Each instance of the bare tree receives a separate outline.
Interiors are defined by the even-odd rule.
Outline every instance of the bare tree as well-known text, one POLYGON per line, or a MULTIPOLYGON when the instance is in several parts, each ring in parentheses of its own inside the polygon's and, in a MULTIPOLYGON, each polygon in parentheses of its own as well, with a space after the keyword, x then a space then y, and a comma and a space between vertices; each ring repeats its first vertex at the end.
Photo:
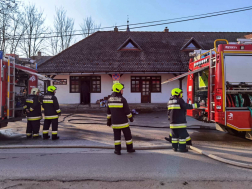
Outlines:
POLYGON ((93 21, 92 17, 86 17, 88 18, 84 19, 82 24, 80 25, 83 35, 84 38, 87 37, 93 33, 97 31, 101 28, 101 24, 97 25, 99 24, 95 24, 94 19, 93 21))
POLYGON ((13 13, 15 13, 17 9, 17 2, 16 4, 15 0, 0 0, 0 46, 1 50, 5 51, 6 50, 7 42, 6 42, 9 37, 10 37, 9 32, 9 31, 11 24, 13 13))
POLYGON ((22 37, 21 50, 28 58, 36 55, 38 51, 42 50, 44 48, 43 44, 45 40, 44 35, 47 29, 44 25, 45 19, 43 16, 43 12, 38 10, 35 6, 36 5, 29 5, 25 7, 24 17, 25 23, 25 25, 27 28, 24 33, 26 35, 22 37))
POLYGON ((12 16, 13 19, 12 20, 9 33, 10 33, 11 37, 9 38, 7 42, 8 46, 8 52, 11 54, 16 54, 17 51, 19 46, 20 46, 21 39, 25 37, 24 35, 28 27, 24 20, 24 16, 22 12, 19 11, 15 13, 12 16))
POLYGON ((65 10, 61 7, 62 8, 56 8, 56 14, 54 20, 54 32, 56 32, 56 36, 50 39, 51 46, 52 52, 53 55, 57 54, 62 51, 69 47, 71 45, 74 38, 73 33, 74 35, 74 29, 73 31, 74 25, 74 21, 73 19, 66 16, 67 11, 65 10))

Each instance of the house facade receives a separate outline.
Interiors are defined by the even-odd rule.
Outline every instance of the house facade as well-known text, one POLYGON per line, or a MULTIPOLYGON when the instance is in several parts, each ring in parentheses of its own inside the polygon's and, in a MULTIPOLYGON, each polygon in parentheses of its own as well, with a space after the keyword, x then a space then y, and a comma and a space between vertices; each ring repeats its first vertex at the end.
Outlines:
POLYGON ((168 28, 161 32, 120 32, 116 29, 113 31, 99 31, 77 43, 53 57, 38 66, 38 70, 40 74, 47 75, 54 79, 53 83, 57 88, 57 96, 60 104, 88 103, 96 103, 97 100, 104 99, 110 95, 112 86, 114 82, 121 82, 125 85, 124 95, 129 103, 166 103, 170 96, 170 92, 174 87, 182 88, 184 92, 184 97, 186 101, 187 82, 187 78, 181 79, 168 84, 161 85, 161 83, 177 75, 184 73, 188 71, 189 53, 195 50, 208 50, 213 48, 214 39, 226 39, 234 43, 239 38, 246 38, 252 34, 249 32, 169 32, 168 28))

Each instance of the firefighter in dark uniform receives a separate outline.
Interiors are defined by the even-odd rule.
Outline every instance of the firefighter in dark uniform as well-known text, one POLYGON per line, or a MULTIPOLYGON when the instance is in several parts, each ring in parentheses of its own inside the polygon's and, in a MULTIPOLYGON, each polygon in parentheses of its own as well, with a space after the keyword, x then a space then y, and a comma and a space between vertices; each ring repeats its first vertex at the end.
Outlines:
POLYGON ((170 134, 173 150, 176 151, 183 152, 187 152, 186 143, 191 144, 191 139, 186 129, 187 125, 186 118, 186 110, 189 109, 193 109, 197 108, 201 105, 203 105, 203 103, 199 104, 199 103, 192 104, 188 104, 182 99, 183 95, 183 91, 178 88, 174 88, 171 93, 172 95, 168 103, 168 119, 170 116, 170 122, 171 136, 170 134))
POLYGON ((38 88, 34 88, 31 90, 31 94, 27 97, 24 107, 24 108, 27 114, 27 127, 26 134, 27 138, 35 138, 33 139, 39 138, 40 120, 42 119, 41 106, 39 99, 39 90, 38 88))
POLYGON ((58 101, 55 95, 57 88, 54 86, 48 86, 47 91, 49 92, 44 96, 43 100, 42 105, 44 109, 44 120, 43 135, 43 139, 48 139, 50 138, 49 134, 49 130, 51 123, 52 125, 52 140, 56 140, 59 139, 58 132, 58 120, 60 113, 61 115, 61 110, 60 110, 58 101))
POLYGON ((107 117, 107 124, 108 126, 112 126, 114 133, 114 141, 115 149, 114 153, 118 155, 121 155, 121 130, 123 133, 126 141, 127 151, 128 153, 135 152, 134 148, 133 150, 133 144, 131 132, 129 125, 128 119, 132 122, 133 122, 133 118, 131 113, 126 99, 122 96, 123 94, 124 85, 120 83, 115 83, 112 88, 113 92, 111 96, 108 100, 107 117))

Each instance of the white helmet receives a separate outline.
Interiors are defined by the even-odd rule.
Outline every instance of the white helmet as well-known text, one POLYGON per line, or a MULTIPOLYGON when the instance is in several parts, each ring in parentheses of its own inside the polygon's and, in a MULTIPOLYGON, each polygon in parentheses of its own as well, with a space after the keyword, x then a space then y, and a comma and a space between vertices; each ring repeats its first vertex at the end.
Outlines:
POLYGON ((32 88, 31 93, 31 95, 38 95, 36 94, 40 91, 39 90, 38 88, 32 88))

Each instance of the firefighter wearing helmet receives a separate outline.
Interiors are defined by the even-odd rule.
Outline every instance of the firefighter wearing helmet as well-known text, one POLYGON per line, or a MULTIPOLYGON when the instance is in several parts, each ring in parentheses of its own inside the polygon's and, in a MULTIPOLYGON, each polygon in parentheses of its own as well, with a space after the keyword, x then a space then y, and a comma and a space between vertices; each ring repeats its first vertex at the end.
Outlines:
POLYGON ((57 88, 54 86, 48 86, 47 91, 48 91, 46 95, 44 96, 43 100, 42 105, 44 109, 44 115, 45 113, 44 119, 45 119, 44 123, 43 132, 43 139, 48 139, 50 138, 49 134, 49 130, 51 123, 52 125, 52 140, 56 140, 59 139, 58 132, 58 119, 61 112, 57 98, 55 95, 57 88))
POLYGON ((121 132, 123 132, 126 141, 127 151, 128 153, 135 152, 134 148, 133 150, 133 144, 131 132, 129 125, 128 119, 132 122, 133 122, 133 118, 131 113, 126 99, 122 96, 123 94, 124 85, 120 83, 115 83, 112 87, 113 92, 111 96, 108 100, 107 117, 107 126, 112 126, 114 133, 114 141, 115 149, 114 153, 118 155, 121 155, 121 132))
POLYGON ((189 109, 193 109, 197 108, 201 105, 203 105, 203 103, 187 104, 183 99, 183 92, 180 88, 176 88, 171 91, 171 96, 168 103, 168 119, 170 120, 171 138, 172 146, 174 151, 185 152, 187 152, 186 144, 187 142, 191 145, 191 140, 189 135, 186 129, 187 125, 186 116, 186 110, 189 109))
POLYGON ((33 139, 39 138, 40 121, 42 118, 41 109, 41 105, 39 99, 39 90, 38 88, 34 88, 31 90, 31 94, 27 97, 24 108, 26 113, 27 113, 27 126, 26 135, 28 139, 31 138, 35 138, 33 139))

